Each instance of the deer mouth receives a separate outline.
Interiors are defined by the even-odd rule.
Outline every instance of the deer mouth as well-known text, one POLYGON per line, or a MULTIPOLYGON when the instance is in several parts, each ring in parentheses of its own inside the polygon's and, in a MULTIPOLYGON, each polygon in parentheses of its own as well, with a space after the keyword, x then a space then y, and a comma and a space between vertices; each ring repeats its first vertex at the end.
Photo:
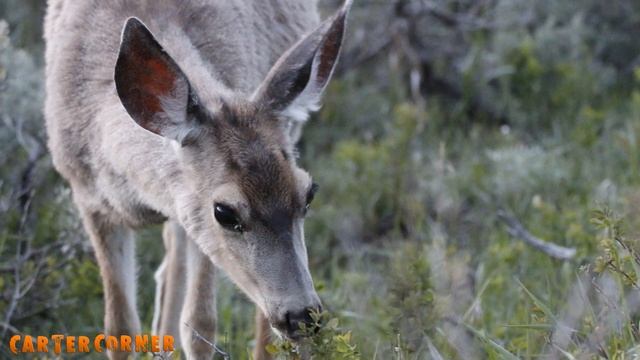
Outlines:
POLYGON ((312 336, 320 330, 319 324, 312 318, 311 314, 315 312, 321 312, 321 307, 315 308, 307 308, 297 311, 287 311, 281 318, 270 320, 271 326, 278 336, 283 337, 294 342, 298 342, 304 338, 312 336))

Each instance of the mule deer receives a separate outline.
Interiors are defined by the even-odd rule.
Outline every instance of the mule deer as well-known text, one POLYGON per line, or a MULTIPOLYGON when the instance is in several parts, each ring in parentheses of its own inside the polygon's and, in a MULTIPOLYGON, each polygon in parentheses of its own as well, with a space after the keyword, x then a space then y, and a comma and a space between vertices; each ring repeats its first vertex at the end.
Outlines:
MULTIPOLYGON (((350 0, 330 19, 319 23, 315 1, 301 0, 83 0, 49 0, 45 23, 47 92, 45 108, 49 145, 55 167, 71 186, 73 197, 92 242, 100 268, 104 288, 106 333, 115 335, 139 333, 140 324, 136 308, 136 277, 133 230, 145 225, 164 222, 165 259, 156 274, 157 290, 153 331, 176 336, 189 359, 210 358, 213 349, 195 337, 188 325, 207 338, 213 338, 215 329, 215 271, 220 267, 258 307, 259 338, 265 340, 266 321, 286 337, 298 339, 300 323, 309 322, 309 312, 321 307, 310 276, 303 232, 303 218, 316 189, 308 173, 297 167, 293 148, 299 136, 301 124, 319 107, 320 98, 334 70, 341 46, 350 0)), ((127 354, 111 353, 110 358, 124 358, 127 354)))

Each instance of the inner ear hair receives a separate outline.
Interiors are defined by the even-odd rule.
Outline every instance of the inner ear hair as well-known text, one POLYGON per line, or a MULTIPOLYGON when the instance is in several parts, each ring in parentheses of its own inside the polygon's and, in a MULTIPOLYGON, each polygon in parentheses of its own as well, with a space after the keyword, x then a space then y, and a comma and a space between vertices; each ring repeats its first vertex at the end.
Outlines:
POLYGON ((187 78, 177 64, 158 42, 150 31, 139 19, 132 17, 126 21, 123 31, 119 55, 116 63, 114 77, 117 93, 125 109, 134 121, 143 128, 155 134, 169 138, 183 144, 193 141, 197 134, 197 122, 191 121, 198 117, 193 115, 198 107, 197 97, 193 91, 187 78))
POLYGON ((285 52, 271 69, 263 82, 254 94, 253 99, 259 103, 270 108, 279 113, 281 117, 296 122, 303 122, 307 120, 310 112, 317 111, 320 107, 322 93, 326 87, 335 68, 340 51, 344 35, 347 15, 351 5, 351 1, 347 1, 343 7, 333 16, 319 25, 316 29, 302 39, 285 52))

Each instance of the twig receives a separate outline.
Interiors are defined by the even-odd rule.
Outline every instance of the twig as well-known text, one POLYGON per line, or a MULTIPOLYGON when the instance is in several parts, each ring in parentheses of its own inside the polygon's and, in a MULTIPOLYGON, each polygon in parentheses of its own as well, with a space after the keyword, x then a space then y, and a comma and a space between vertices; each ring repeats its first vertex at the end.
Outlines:
MULTIPOLYGON (((11 299, 5 313, 4 324, 10 325, 11 320, 20 299, 21 293, 20 295, 21 277, 20 267, 14 267, 14 290, 12 294, 11 299)), ((7 330, 9 329, 8 326, 4 326, 0 334, 0 338, 4 340, 7 330)), ((20 257, 20 242, 18 242, 16 253, 16 257, 20 257)))
POLYGON ((569 248, 561 246, 548 242, 536 237, 526 230, 524 227, 515 217, 503 210, 498 210, 497 216, 507 227, 507 232, 512 236, 521 239, 526 243, 554 258, 565 260, 571 259, 575 256, 576 250, 575 248, 569 248))
MULTIPOLYGON (((6 310, 4 320, 4 324, 10 325, 12 318, 20 300, 23 295, 21 292, 22 281, 21 272, 21 266, 17 266, 13 269, 14 281, 14 290, 6 310)), ((31 203, 31 196, 29 196, 21 206, 21 219, 18 232, 22 233, 25 226, 31 203)), ((29 241, 25 241, 21 236, 16 243, 16 253, 15 258, 19 260, 23 247, 23 243, 26 243, 25 247, 30 249, 29 241)), ((0 333, 0 339, 4 339, 8 329, 5 325, 0 333)), ((30 190, 28 193, 33 194, 30 190)))
MULTIPOLYGON (((23 170, 20 178, 19 189, 15 195, 19 203, 20 219, 18 234, 21 235, 16 242, 16 251, 15 258, 17 262, 21 257, 23 252, 29 252, 31 249, 31 242, 29 237, 23 237, 26 225, 30 212, 34 193, 33 178, 37 161, 41 158, 43 151, 38 147, 33 151, 28 151, 29 155, 29 160, 27 165, 23 170)), ((14 290, 5 312, 4 323, 10 325, 12 318, 20 300, 24 295, 21 290, 22 285, 21 264, 17 263, 13 270, 14 282, 14 290)), ((0 332, 0 340, 5 337, 8 327, 4 326, 0 332)), ((16 133, 19 140, 23 139, 22 132, 18 130, 16 133)), ((26 290, 30 288, 32 284, 26 287, 26 290)), ((21 145, 26 146, 22 142, 21 145)), ((34 276, 34 283, 36 279, 34 276)))
POLYGON ((632 278, 630 274, 621 269, 615 264, 613 258, 606 263, 607 267, 608 266, 615 272, 625 277, 636 290, 640 290, 640 287, 639 287, 637 282, 632 278))
POLYGON ((0 327, 9 331, 10 331, 15 334, 23 334, 18 329, 10 324, 2 322, 1 324, 0 322, 0 327))
POLYGON ((215 352, 219 354, 226 360, 230 360, 230 358, 229 354, 220 349, 216 344, 208 340, 204 337, 188 323, 185 323, 186 326, 191 329, 196 337, 207 344, 214 349, 215 352))
POLYGON ((639 254, 630 246, 626 242, 623 236, 622 232, 619 228, 616 230, 614 230, 614 235, 613 237, 616 242, 633 257, 634 260, 637 265, 640 266, 640 254, 639 254))

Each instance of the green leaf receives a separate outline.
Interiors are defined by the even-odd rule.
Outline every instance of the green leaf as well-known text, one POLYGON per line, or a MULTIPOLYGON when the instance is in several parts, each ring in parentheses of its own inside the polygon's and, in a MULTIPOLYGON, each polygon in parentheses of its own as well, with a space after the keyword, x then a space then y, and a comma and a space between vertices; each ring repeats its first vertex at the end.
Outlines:
POLYGON ((278 347, 276 345, 272 344, 268 344, 267 346, 266 344, 265 350, 271 355, 276 355, 279 351, 278 347))
POLYGON ((535 330, 540 330, 547 331, 554 328, 554 326, 549 324, 507 324, 509 325, 504 325, 505 327, 512 328, 520 329, 535 330))

